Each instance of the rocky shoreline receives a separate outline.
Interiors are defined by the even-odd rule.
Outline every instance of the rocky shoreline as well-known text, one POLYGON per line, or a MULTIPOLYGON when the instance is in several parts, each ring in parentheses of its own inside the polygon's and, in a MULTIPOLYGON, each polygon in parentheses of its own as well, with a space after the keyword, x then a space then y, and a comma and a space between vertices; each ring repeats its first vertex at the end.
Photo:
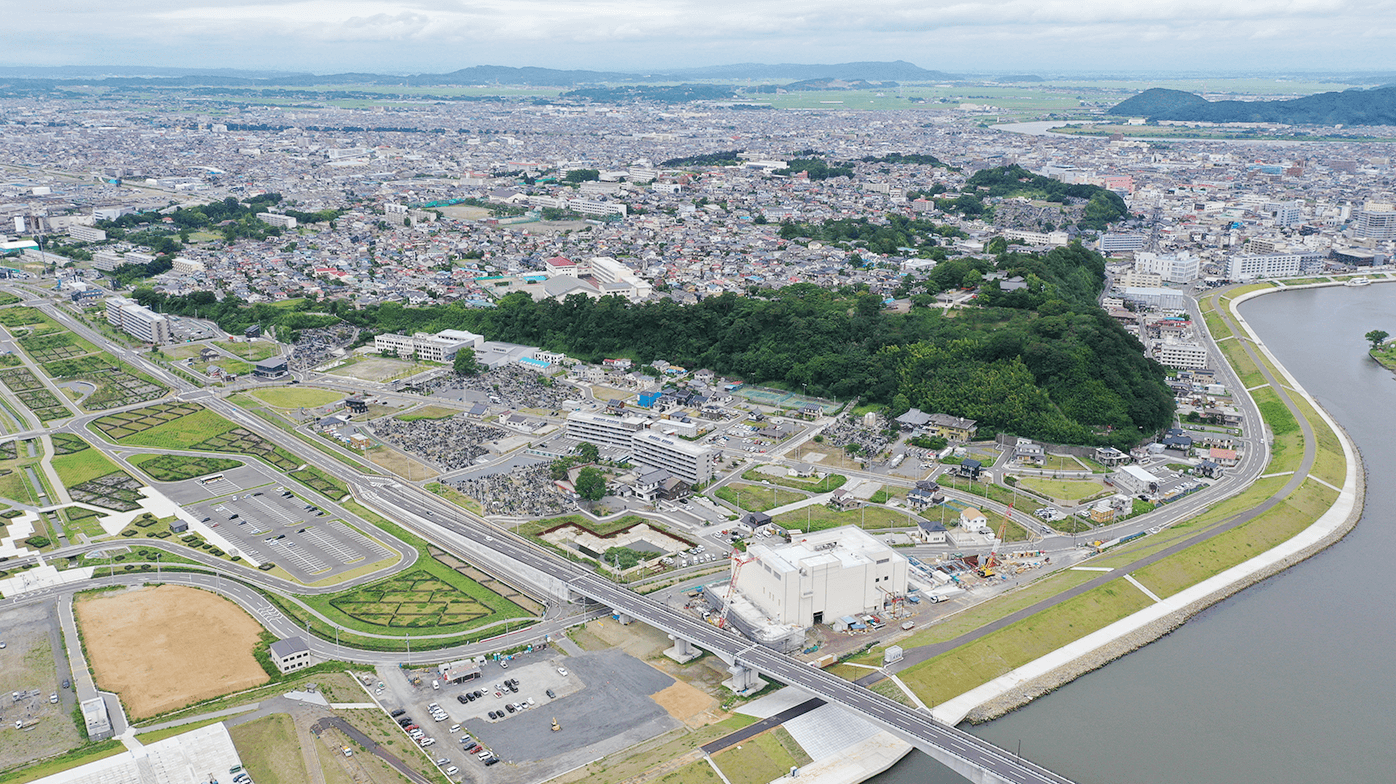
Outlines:
MULTIPOLYGON (((1342 524, 1320 540, 1286 558, 1195 601, 1176 611, 1115 640, 1094 651, 1022 684, 972 709, 963 719, 972 724, 987 722, 1011 712, 1077 678, 1163 637, 1182 625, 1193 616, 1233 595, 1297 564, 1337 543, 1355 527, 1363 512, 1366 480, 1366 470, 1355 444, 1353 448, 1357 460, 1356 485, 1356 503, 1342 524)), ((1344 430, 1340 437, 1353 443, 1344 430)))

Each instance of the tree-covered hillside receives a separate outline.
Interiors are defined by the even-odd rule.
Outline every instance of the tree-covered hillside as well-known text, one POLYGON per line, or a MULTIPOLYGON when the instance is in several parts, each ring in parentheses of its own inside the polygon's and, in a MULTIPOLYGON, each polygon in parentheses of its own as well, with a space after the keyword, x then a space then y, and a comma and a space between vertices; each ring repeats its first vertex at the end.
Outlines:
POLYGON ((1325 92, 1284 101, 1208 101, 1192 93, 1154 87, 1111 108, 1107 113, 1118 116, 1140 116, 1158 120, 1171 120, 1225 122, 1267 122, 1304 125, 1396 125, 1396 87, 1387 86, 1368 90, 1352 89, 1340 92, 1325 92))
MULTIPOLYGON (((875 294, 847 290, 834 292, 808 284, 793 285, 756 297, 728 293, 687 307, 668 301, 632 304, 618 297, 535 302, 525 293, 510 294, 494 309, 472 309, 460 304, 412 308, 393 303, 359 309, 345 302, 326 303, 325 311, 379 334, 466 328, 492 339, 539 346, 590 361, 623 356, 643 362, 661 359, 690 368, 704 367, 753 382, 778 383, 814 394, 889 404, 894 414, 910 406, 977 419, 983 434, 1004 431, 1048 441, 1129 446, 1169 423, 1174 408, 1161 366, 1143 356, 1141 345, 1098 307, 1095 299, 1103 284, 1104 261, 1098 254, 1074 245, 1042 254, 1002 254, 997 268, 1028 280, 1026 289, 1004 294, 991 282, 980 294, 984 306, 944 313, 940 309, 917 307, 907 314, 889 313, 875 294)), ((143 291, 137 298, 166 312, 198 311, 228 329, 241 329, 253 313, 290 327, 316 324, 325 317, 273 309, 249 310, 237 301, 211 302, 211 294, 174 298, 143 291)))

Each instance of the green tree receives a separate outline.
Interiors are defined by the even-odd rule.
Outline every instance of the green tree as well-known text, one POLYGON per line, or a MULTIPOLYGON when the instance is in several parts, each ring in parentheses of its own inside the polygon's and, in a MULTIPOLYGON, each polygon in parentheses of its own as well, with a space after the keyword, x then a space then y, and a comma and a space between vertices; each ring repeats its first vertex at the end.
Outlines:
POLYGON ((462 348, 456 354, 453 361, 453 371, 456 375, 465 376, 473 376, 478 374, 481 370, 481 366, 477 360, 473 349, 466 348, 462 348))
POLYGON ((1374 330, 1369 332, 1364 336, 1372 345, 1372 350, 1379 350, 1390 334, 1381 330, 1374 330))
POLYGON ((598 460, 599 456, 599 450, 597 446, 589 442, 582 442, 577 449, 579 455, 584 462, 594 462, 598 460))
POLYGON ((598 181, 600 177, 600 172, 596 169, 575 169, 566 173, 563 180, 568 183, 579 183, 587 181, 598 181))
POLYGON ((594 467, 588 466, 580 470, 575 485, 578 494, 584 499, 591 501, 599 501, 606 493, 606 484, 604 475, 594 467))

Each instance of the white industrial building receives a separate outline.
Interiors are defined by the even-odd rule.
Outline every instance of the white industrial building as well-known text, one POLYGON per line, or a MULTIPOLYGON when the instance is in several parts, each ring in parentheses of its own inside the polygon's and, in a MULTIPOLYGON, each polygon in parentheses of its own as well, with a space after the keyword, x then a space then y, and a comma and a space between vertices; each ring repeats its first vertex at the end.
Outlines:
POLYGON ((106 302, 106 316, 109 324, 144 342, 161 346, 171 341, 171 330, 168 318, 163 315, 154 312, 131 299, 123 297, 111 297, 106 302))
POLYGON ((843 617, 881 611, 885 604, 896 598, 905 596, 908 583, 908 560, 892 548, 856 527, 845 527, 797 535, 792 543, 774 546, 751 545, 736 577, 736 592, 758 609, 771 623, 804 627, 831 622, 843 617))
POLYGON ((1139 466, 1129 465, 1123 467, 1118 471, 1110 475, 1110 481, 1121 492, 1130 495, 1149 495, 1157 492, 1161 479, 1139 466))

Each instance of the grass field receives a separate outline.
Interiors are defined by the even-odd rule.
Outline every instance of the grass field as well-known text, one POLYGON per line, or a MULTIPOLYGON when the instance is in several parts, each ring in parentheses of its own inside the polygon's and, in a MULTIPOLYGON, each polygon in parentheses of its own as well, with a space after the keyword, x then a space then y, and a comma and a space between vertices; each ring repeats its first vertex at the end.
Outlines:
POLYGON ((848 525, 869 529, 904 528, 917 526, 919 517, 885 507, 871 506, 845 511, 836 511, 822 505, 813 505, 774 516, 773 521, 782 527, 806 531, 816 531, 848 525))
POLYGON ((1122 578, 1096 588, 1002 630, 902 671, 900 677, 926 704, 938 704, 1014 669, 1151 604, 1151 600, 1122 578))
POLYGON ((228 432, 236 428, 233 423, 212 411, 191 403, 165 403, 99 418, 90 425, 112 440, 128 445, 157 447, 171 449, 191 449, 195 445, 228 432))
POLYGON ((773 485, 769 487, 733 482, 715 491, 716 496, 744 510, 763 512, 805 498, 805 495, 777 487, 773 485))
POLYGON ((846 476, 838 474, 828 474, 822 479, 804 478, 781 475, 768 475, 754 468, 743 473, 742 478, 750 482, 759 484, 766 480, 772 484, 784 486, 816 493, 830 492, 843 486, 847 480, 846 476))
POLYGON ((811 760, 783 727, 778 727, 713 755, 713 759, 731 784, 764 784, 787 774, 792 766, 807 764, 811 760))
POLYGON ((1055 480, 1038 477, 1023 476, 1018 478, 1020 485, 1050 498, 1061 501, 1074 502, 1101 492, 1104 488, 1101 483, 1083 480, 1055 480))
POLYGON ((52 465, 66 487, 73 487, 119 471, 118 467, 96 449, 88 448, 52 458, 52 465))
POLYGON ((251 395, 275 407, 288 409, 316 407, 342 400, 347 396, 343 393, 335 391, 303 386, 269 387, 250 391, 251 395))
POLYGON ((310 781, 302 757, 299 743, 292 718, 286 714, 272 714, 259 719, 234 726, 229 731, 245 768, 257 784, 301 784, 310 781))
POLYGON ((242 358, 254 362, 266 359, 281 353, 279 344, 262 341, 254 342, 243 342, 217 341, 214 345, 242 358))

